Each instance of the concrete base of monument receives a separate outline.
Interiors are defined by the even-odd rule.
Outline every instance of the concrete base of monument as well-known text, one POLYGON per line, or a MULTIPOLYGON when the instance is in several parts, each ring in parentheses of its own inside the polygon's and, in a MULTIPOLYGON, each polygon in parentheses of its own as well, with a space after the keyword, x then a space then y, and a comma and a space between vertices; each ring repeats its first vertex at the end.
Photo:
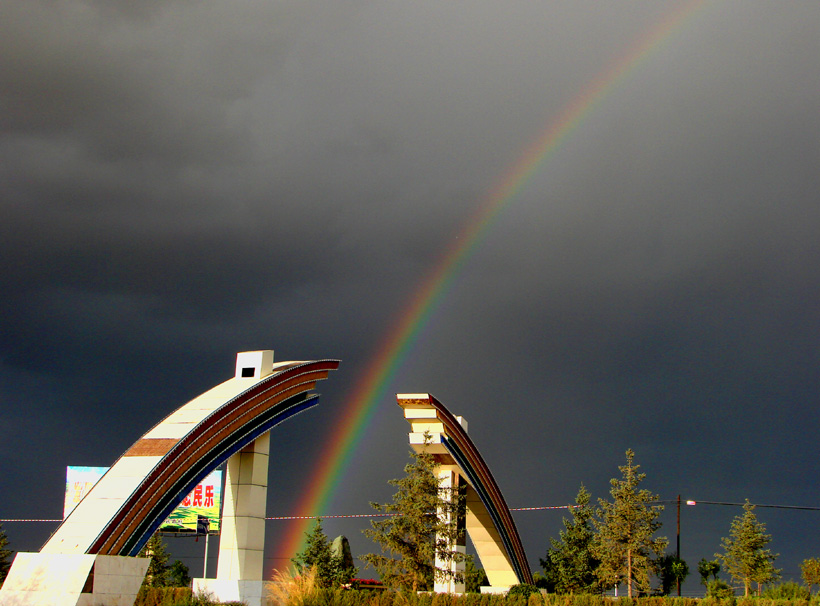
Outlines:
POLYGON ((193 582, 193 593, 198 594, 206 594, 222 602, 243 602, 249 606, 262 606, 266 603, 265 598, 264 581, 258 580, 236 580, 195 578, 193 582))
POLYGON ((149 558, 79 554, 41 553, 18 553, 0 591, 0 603, 4 606, 117 606, 134 603, 150 562, 149 558))
POLYGON ((509 592, 510 588, 509 586, 480 586, 480 593, 485 594, 505 594, 509 592))

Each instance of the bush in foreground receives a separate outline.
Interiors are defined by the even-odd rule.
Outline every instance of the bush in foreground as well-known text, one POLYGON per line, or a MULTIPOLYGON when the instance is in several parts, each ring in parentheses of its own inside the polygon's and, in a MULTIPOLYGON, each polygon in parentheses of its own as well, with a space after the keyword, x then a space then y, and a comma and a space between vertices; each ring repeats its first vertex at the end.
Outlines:
POLYGON ((240 603, 232 602, 220 602, 210 595, 201 593, 193 593, 190 588, 180 587, 157 587, 143 586, 140 590, 135 601, 135 606, 240 606, 240 603))

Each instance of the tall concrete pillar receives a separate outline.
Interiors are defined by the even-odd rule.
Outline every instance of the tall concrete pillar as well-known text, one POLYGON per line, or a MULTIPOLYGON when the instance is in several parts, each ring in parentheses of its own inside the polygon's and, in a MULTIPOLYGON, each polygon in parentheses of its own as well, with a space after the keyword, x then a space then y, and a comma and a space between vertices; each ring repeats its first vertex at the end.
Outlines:
POLYGON ((217 571, 217 579, 246 580, 263 580, 263 565, 270 433, 266 433, 240 451, 229 458, 227 466, 226 488, 217 571))
POLYGON ((228 459, 216 579, 195 579, 195 590, 209 592, 222 601, 244 601, 250 606, 262 605, 264 547, 270 434, 266 433, 228 459))
MULTIPOLYGON (((464 576, 465 570, 466 534, 459 540, 448 545, 448 550, 456 557, 448 560, 443 559, 436 555, 435 564, 436 569, 447 571, 449 578, 445 579, 439 578, 434 579, 434 591, 438 593, 464 593, 466 589, 464 576)), ((457 468, 453 466, 441 465, 438 472, 439 487, 444 490, 445 498, 450 501, 454 490, 458 490, 460 485, 460 478, 457 468)), ((452 520, 452 512, 439 511, 438 516, 446 523, 455 523, 459 528, 464 529, 464 520, 452 520)), ((441 537, 436 537, 437 542, 441 537)))
MULTIPOLYGON (((228 459, 218 555, 217 574, 215 579, 194 579, 194 590, 208 592, 221 601, 241 601, 251 606, 263 605, 265 531, 270 433, 265 433, 228 459)), ((243 352, 237 356, 236 378, 255 380, 270 373, 273 360, 273 351, 243 352)))

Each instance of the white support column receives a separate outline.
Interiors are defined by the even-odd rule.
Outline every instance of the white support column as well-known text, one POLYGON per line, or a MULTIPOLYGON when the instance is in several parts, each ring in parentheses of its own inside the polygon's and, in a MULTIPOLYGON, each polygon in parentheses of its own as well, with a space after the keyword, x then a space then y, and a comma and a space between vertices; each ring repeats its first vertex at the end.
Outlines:
MULTIPOLYGON (((466 589, 464 576, 465 570, 465 563, 463 557, 459 561, 442 559, 436 553, 435 565, 436 569, 449 571, 452 576, 447 579, 434 578, 434 591, 438 593, 464 593, 466 589), (461 580, 456 580, 455 575, 459 575, 461 580)), ((456 467, 450 466, 441 466, 438 473, 439 487, 445 490, 446 499, 450 500, 454 491, 459 485, 459 474, 456 467)), ((455 554, 466 555, 466 546, 464 538, 454 544, 450 544, 450 550, 455 554)), ((439 518, 446 523, 458 524, 459 520, 453 520, 450 512, 438 511, 439 518)))
POLYGON ((262 605, 263 568, 269 451, 269 432, 265 434, 229 458, 227 464, 226 484, 216 579, 195 579, 194 590, 206 591, 223 601, 244 601, 250 606, 262 605))

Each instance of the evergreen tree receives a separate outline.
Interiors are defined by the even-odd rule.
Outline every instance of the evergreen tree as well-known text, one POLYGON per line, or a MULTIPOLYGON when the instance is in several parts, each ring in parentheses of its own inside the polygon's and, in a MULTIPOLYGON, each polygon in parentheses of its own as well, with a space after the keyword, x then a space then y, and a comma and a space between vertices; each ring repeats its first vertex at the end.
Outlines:
POLYGON ((594 572, 601 562, 593 553, 593 546, 595 538, 592 522, 594 511, 590 504, 591 495, 582 484, 575 500, 576 507, 571 510, 572 519, 563 518, 564 529, 560 534, 559 540, 550 539, 552 547, 548 551, 546 558, 540 560, 548 583, 554 583, 554 591, 561 593, 571 593, 596 592, 601 591, 594 572))
MULTIPOLYGON (((395 515, 371 521, 371 528, 364 530, 365 535, 381 546, 381 554, 366 554, 362 559, 378 571, 384 583, 391 587, 416 591, 432 589, 433 580, 447 580, 460 576, 445 568, 435 568, 436 557, 447 564, 464 558, 463 554, 453 553, 450 546, 463 536, 464 529, 459 527, 457 521, 463 512, 464 502, 463 496, 459 490, 441 487, 438 480, 436 461, 431 454, 423 451, 418 453, 411 452, 412 461, 405 468, 405 477, 389 481, 398 489, 393 498, 393 502, 383 505, 371 503, 375 510, 395 515)), ((429 443, 429 434, 425 434, 425 444, 429 443)))
POLYGON ((800 566, 802 579, 808 587, 810 592, 813 585, 820 585, 820 559, 816 558, 804 559, 800 566))
POLYGON ((634 464, 634 453, 630 448, 626 453, 627 464, 618 468, 623 475, 622 479, 613 478, 610 482, 612 502, 600 499, 597 519, 592 520, 597 530, 594 553, 601 563, 596 570, 596 575, 602 586, 607 587, 623 582, 627 583, 628 597, 633 598, 633 585, 641 592, 648 592, 650 588, 649 574, 654 568, 656 559, 662 555, 667 543, 665 537, 653 537, 662 524, 657 520, 664 507, 649 504, 659 498, 648 490, 637 488, 645 478, 645 474, 637 472, 640 466, 634 464))
POLYGON ((760 596, 764 585, 770 584, 780 579, 781 575, 780 574, 781 570, 774 568, 773 559, 761 559, 760 564, 752 575, 751 580, 757 584, 757 595, 760 596))
POLYGON ((189 567, 179 560, 175 560, 168 568, 166 577, 168 587, 191 587, 191 578, 189 574, 189 567))
POLYGON ((774 554, 765 546, 771 541, 771 535, 765 534, 765 525, 759 522, 754 512, 754 506, 747 499, 743 507, 744 513, 740 516, 735 517, 730 528, 730 536, 722 538, 721 544, 725 552, 714 555, 722 562, 725 569, 733 579, 743 583, 745 596, 749 597, 752 581, 760 585, 778 580, 780 571, 774 568, 773 563, 778 554, 774 554))
POLYGON ((313 567, 316 571, 316 581, 323 587, 331 587, 349 583, 351 578, 355 575, 355 569, 352 565, 352 557, 349 563, 345 561, 344 553, 338 554, 334 553, 332 546, 322 528, 321 519, 317 518, 313 529, 306 534, 306 543, 304 551, 297 554, 292 561, 301 575, 313 567))
POLYGON ((0 527, 0 585, 1 587, 7 575, 11 565, 11 557, 13 552, 7 548, 8 542, 6 534, 1 524, 0 527))
POLYGON ((481 587, 489 585, 489 581, 486 574, 485 570, 476 566, 472 555, 467 555, 465 561, 465 591, 468 593, 479 593, 481 587))
POLYGON ((169 568, 168 564, 169 556, 165 544, 158 533, 154 533, 139 553, 139 557, 151 557, 143 585, 153 587, 163 587, 168 586, 168 572, 169 568))
POLYGON ((550 558, 549 557, 549 552, 546 559, 540 559, 540 563, 544 572, 539 572, 537 571, 533 573, 533 582, 535 586, 546 591, 548 593, 556 593, 557 580, 558 578, 556 568, 550 558))

